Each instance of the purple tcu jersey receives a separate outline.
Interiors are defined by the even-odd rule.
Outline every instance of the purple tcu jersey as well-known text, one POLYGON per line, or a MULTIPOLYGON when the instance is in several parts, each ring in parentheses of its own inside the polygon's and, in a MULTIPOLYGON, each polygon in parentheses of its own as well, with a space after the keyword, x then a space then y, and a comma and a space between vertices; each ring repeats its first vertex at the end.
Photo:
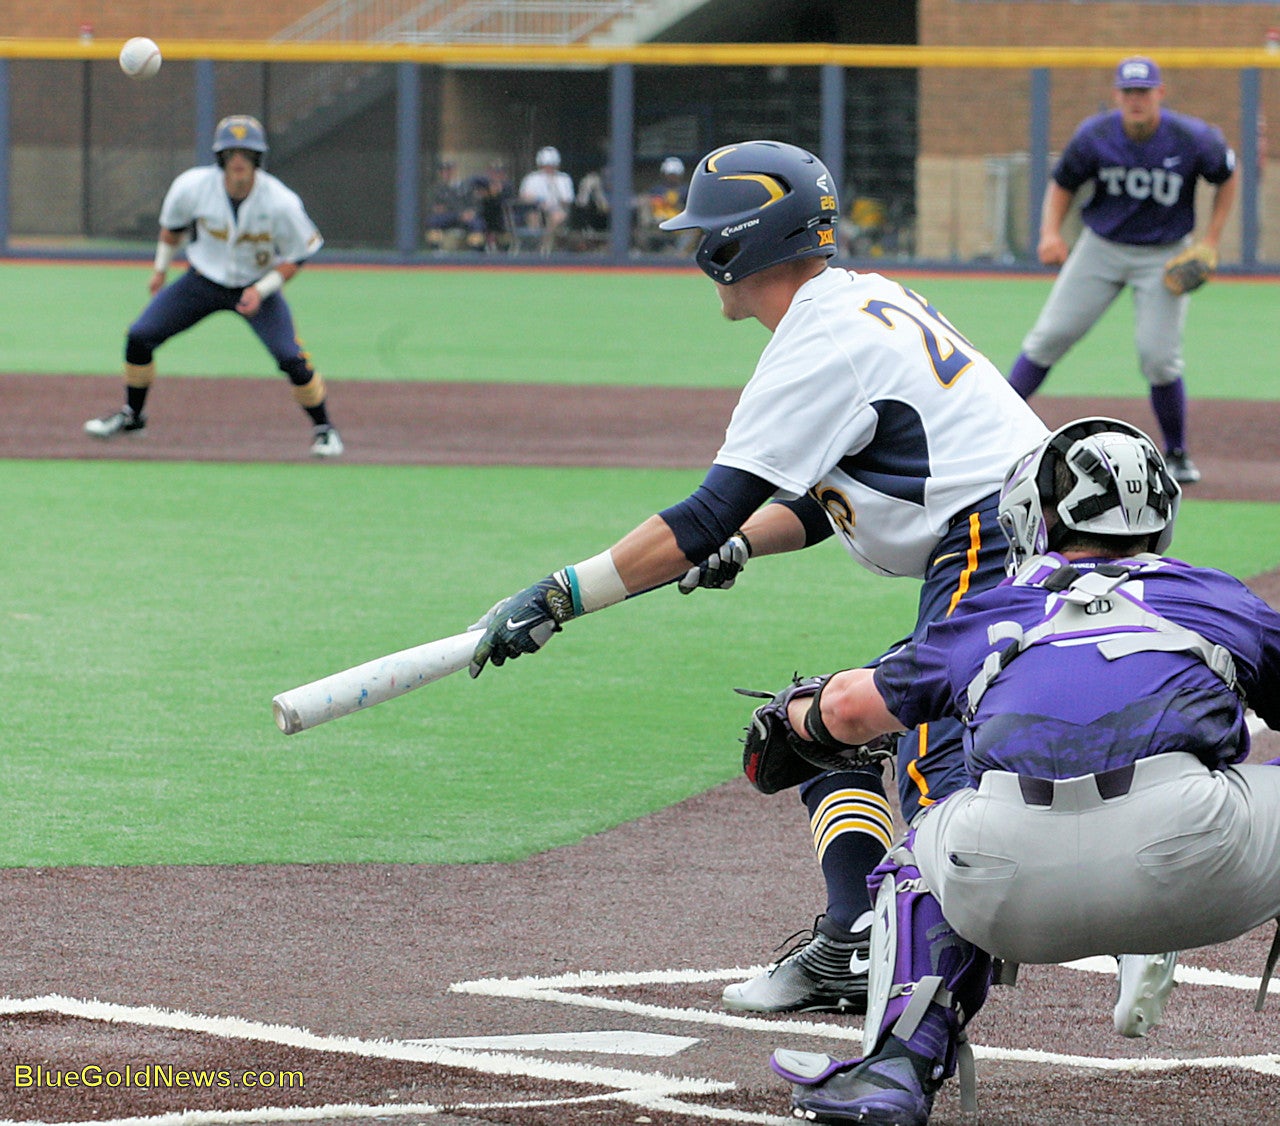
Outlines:
POLYGON ((1194 196, 1198 176, 1215 185, 1228 180, 1235 167, 1235 156, 1219 129, 1196 118, 1162 109, 1155 134, 1139 143, 1125 134, 1119 110, 1097 115, 1083 122, 1064 150, 1052 174, 1059 186, 1072 193, 1092 180, 1095 192, 1081 210, 1082 222, 1096 234, 1111 241, 1135 245, 1157 245, 1177 242, 1194 229, 1194 196))
MULTIPOLYGON (((965 731, 966 764, 974 782, 988 768, 1052 780, 1103 772, 1161 752, 1189 751, 1214 768, 1246 758, 1250 746, 1240 698, 1201 656, 1139 643, 1128 653, 1108 659, 1099 640, 1123 636, 1132 643, 1145 627, 1131 624, 1121 631, 1092 629, 1087 607, 1075 620, 1084 627, 1045 635, 1012 656, 1006 649, 1057 614, 1063 599, 1044 585, 1067 561, 1051 554, 1029 562, 1014 579, 963 600, 949 619, 931 625, 924 639, 890 654, 875 671, 875 681, 889 710, 908 728, 944 716, 968 714, 975 680, 983 680, 984 661, 992 674, 965 731)), ((1200 641, 1230 652, 1240 693, 1271 727, 1280 726, 1280 616, 1230 574, 1146 555, 1123 565, 1132 574, 1108 598, 1123 596, 1142 614, 1151 613, 1145 632, 1192 630, 1200 641)), ((1095 571, 1101 563, 1076 562, 1070 565, 1082 575, 1095 571)))

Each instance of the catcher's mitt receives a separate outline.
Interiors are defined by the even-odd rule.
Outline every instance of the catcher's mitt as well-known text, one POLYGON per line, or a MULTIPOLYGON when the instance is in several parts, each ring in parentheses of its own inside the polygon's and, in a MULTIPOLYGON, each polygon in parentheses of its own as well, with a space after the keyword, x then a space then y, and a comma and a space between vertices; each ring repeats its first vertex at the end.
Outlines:
POLYGON ((753 786, 765 794, 772 794, 800 784, 826 771, 854 769, 893 755, 893 740, 888 735, 865 745, 825 744, 805 739, 796 733, 786 713, 791 700, 816 696, 830 676, 803 678, 796 676, 791 685, 776 694, 742 689, 735 690, 743 695, 765 699, 769 702, 756 708, 745 731, 743 761, 744 773, 753 786))
POLYGON ((1166 264, 1164 270, 1164 284, 1171 293, 1178 295, 1189 293, 1199 288, 1209 280, 1218 264, 1218 256, 1216 250, 1206 244, 1201 243, 1188 248, 1172 258, 1166 264))

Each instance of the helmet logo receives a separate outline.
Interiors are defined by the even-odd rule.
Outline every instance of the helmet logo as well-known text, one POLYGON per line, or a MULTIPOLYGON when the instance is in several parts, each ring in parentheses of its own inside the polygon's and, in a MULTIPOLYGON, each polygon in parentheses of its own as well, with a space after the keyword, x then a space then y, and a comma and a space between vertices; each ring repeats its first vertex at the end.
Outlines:
POLYGON ((822 192, 827 193, 831 191, 827 175, 825 174, 819 176, 815 182, 822 192))
POLYGON ((249 130, 242 124, 235 124, 230 127, 230 131, 237 140, 243 140, 249 130))
POLYGON ((835 245, 834 229, 830 227, 823 227, 817 229, 818 239, 818 247, 835 245))
POLYGON ((770 197, 765 203, 761 204, 761 208, 766 207, 784 197, 786 193, 781 183, 773 177, 766 174, 746 173, 734 175, 726 175, 721 178, 725 180, 741 180, 759 183, 768 191, 770 197))
POLYGON ((722 237, 729 237, 742 231, 759 224, 760 218, 754 218, 737 225, 723 228, 720 232, 722 237))
POLYGON ((706 160, 706 167, 708 172, 717 174, 718 170, 716 163, 720 158, 736 150, 740 146, 732 145, 718 150, 710 155, 706 160))

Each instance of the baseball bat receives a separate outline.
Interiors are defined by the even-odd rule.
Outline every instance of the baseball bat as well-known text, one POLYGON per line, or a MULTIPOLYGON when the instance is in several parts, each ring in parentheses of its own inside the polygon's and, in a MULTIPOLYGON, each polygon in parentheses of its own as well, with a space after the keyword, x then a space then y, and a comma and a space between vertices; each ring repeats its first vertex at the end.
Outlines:
POLYGON ((409 648, 330 675, 279 694, 272 701, 275 723, 287 736, 333 720, 355 711, 381 703, 454 673, 469 664, 483 631, 475 630, 409 648))

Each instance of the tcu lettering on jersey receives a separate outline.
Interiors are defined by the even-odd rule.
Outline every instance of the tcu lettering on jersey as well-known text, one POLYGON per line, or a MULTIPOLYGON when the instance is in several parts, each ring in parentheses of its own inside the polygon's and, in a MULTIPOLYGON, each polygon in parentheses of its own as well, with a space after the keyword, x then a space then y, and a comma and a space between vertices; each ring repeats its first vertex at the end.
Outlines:
POLYGON ((1179 173, 1163 168, 1129 168, 1114 166, 1100 168, 1096 174, 1110 196, 1124 195, 1136 200, 1152 200, 1165 206, 1172 206, 1178 201, 1184 179, 1179 173))

